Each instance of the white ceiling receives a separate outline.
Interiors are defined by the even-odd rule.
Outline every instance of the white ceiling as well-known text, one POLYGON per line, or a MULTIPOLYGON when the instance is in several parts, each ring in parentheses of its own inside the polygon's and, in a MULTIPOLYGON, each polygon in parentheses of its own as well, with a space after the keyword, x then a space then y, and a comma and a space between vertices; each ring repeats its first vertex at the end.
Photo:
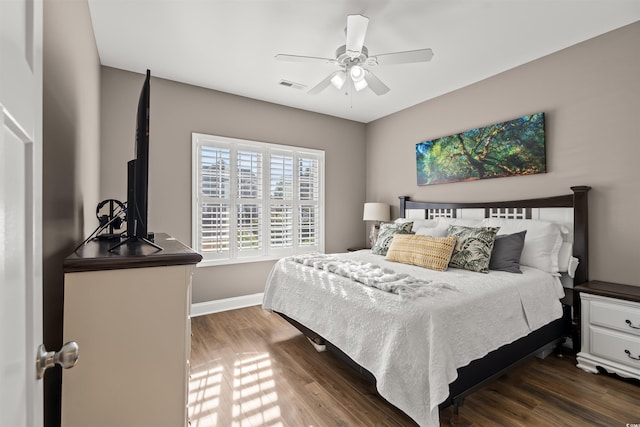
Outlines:
POLYGON ((293 107, 366 123, 473 83, 630 23, 640 20, 640 0, 259 0, 88 0, 100 60, 103 65, 141 73, 148 68, 154 76, 293 107), (375 73, 392 91, 379 97, 368 89, 347 95, 331 86, 316 96, 305 92, 338 68, 334 65, 281 62, 274 59, 277 53, 333 58, 336 48, 345 42, 346 15, 360 13, 370 18, 365 44, 372 55, 425 48, 433 48, 434 58, 428 63, 377 66, 375 73), (302 90, 278 85, 282 79, 307 86, 302 90))

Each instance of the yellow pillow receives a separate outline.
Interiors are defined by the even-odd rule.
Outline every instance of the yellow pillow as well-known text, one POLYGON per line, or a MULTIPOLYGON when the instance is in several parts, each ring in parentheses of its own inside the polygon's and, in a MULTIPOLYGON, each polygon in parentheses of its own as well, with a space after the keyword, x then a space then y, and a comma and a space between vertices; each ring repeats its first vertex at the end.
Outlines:
POLYGON ((445 271, 451 258, 456 242, 456 236, 440 237, 433 237, 420 235, 396 234, 393 239, 390 245, 386 256, 386 260, 394 262, 398 262, 422 267, 439 271, 445 271))

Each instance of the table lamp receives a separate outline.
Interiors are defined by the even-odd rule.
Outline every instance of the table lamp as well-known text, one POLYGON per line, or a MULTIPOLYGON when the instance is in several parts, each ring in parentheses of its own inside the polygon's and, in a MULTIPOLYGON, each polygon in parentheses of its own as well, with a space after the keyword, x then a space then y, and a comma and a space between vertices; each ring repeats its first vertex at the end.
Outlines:
POLYGON ((372 221, 369 237, 371 248, 374 245, 377 238, 380 225, 380 222, 390 220, 390 207, 387 203, 370 202, 364 203, 363 221, 372 221))

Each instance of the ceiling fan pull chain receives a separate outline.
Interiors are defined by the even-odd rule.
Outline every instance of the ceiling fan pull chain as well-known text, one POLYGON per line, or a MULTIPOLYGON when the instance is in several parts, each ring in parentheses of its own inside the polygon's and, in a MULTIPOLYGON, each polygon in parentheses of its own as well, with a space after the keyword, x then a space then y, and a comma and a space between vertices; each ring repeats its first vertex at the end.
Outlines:
POLYGON ((349 79, 350 83, 349 96, 350 108, 353 109, 353 99, 354 85, 353 81, 350 80, 352 79, 349 79))

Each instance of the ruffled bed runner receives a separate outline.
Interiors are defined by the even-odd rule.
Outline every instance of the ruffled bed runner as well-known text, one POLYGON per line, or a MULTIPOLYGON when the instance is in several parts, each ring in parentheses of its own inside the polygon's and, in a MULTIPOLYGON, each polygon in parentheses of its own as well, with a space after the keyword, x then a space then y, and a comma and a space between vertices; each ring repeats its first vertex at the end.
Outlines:
POLYGON ((427 280, 418 279, 405 273, 397 273, 393 270, 368 262, 364 262, 323 254, 306 254, 290 257, 293 261, 304 265, 329 272, 355 281, 360 284, 398 295, 404 299, 414 299, 418 297, 431 296, 443 289, 456 290, 455 286, 449 284, 427 280))
POLYGON ((532 330, 562 315, 562 308, 556 296, 558 286, 551 275, 538 270, 523 268, 523 275, 500 272, 483 274, 454 269, 443 273, 386 261, 383 257, 362 251, 346 254, 335 254, 326 258, 299 257, 297 262, 290 258, 279 260, 272 269, 265 288, 263 308, 282 313, 304 325, 322 336, 375 376, 378 392, 391 403, 402 410, 422 426, 438 426, 438 404, 448 398, 449 384, 457 378, 457 369, 501 346, 528 334, 532 330), (379 291, 378 286, 405 290, 409 289, 430 292, 443 283, 449 283, 458 290, 438 291, 426 298, 404 298, 392 293, 379 291), (347 276, 360 277, 360 282, 328 271, 344 270, 347 276), (378 266, 370 275, 363 272, 367 263, 378 266), (375 288, 362 285, 366 282, 376 284, 375 288), (334 256, 346 262, 340 263, 333 260, 334 256), (385 268, 390 268, 395 276, 386 272, 385 268), (316 264, 322 268, 307 266, 316 264))

